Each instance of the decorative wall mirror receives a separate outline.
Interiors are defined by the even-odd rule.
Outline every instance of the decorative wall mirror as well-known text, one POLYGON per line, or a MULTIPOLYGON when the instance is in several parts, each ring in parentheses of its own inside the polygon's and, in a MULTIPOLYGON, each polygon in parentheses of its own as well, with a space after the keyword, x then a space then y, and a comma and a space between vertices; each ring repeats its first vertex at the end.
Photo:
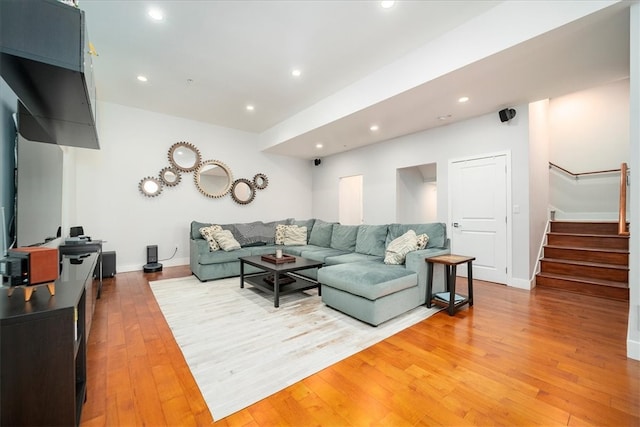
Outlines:
POLYGON ((231 190, 231 196, 234 201, 240 204, 248 204, 253 201, 255 197, 256 189, 253 183, 247 179, 242 178, 234 181, 231 190))
POLYGON ((268 185, 268 179, 266 175, 261 173, 257 173, 253 178, 253 186, 257 189, 261 190, 266 188, 268 185))
POLYGON ((177 168, 173 167, 164 167, 160 172, 159 176, 164 185, 172 187, 177 185, 181 181, 181 176, 180 172, 177 168))
POLYGON ((201 162, 201 156, 197 147, 190 143, 186 142, 178 142, 171 146, 168 153, 169 163, 180 171, 187 172, 191 172, 197 169, 201 162))
POLYGON ((139 184, 139 189, 145 196, 150 197, 154 197, 159 195, 162 191, 162 182, 158 178, 154 177, 146 177, 141 180, 139 184))
POLYGON ((194 177, 196 186, 201 193, 207 197, 216 198, 222 197, 229 192, 233 183, 233 176, 231 171, 228 166, 221 162, 216 160, 208 160, 201 163, 196 170, 194 177))

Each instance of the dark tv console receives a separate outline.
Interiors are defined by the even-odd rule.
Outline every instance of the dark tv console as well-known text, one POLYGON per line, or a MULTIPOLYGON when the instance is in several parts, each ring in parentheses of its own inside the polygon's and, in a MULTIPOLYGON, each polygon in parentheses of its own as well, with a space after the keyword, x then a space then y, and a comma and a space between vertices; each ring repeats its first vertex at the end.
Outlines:
POLYGON ((20 289, 8 298, 6 286, 0 290, 0 426, 79 426, 83 402, 86 398, 86 347, 95 305, 98 281, 92 280, 98 254, 94 253, 82 256, 62 256, 61 273, 55 284, 56 293, 53 297, 45 289, 34 292, 29 302, 25 302, 20 289))

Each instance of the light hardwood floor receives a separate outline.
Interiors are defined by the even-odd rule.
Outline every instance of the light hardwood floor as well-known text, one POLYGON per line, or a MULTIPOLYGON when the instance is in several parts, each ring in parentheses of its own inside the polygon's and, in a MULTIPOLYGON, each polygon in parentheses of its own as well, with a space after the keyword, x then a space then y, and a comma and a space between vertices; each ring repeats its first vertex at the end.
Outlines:
MULTIPOLYGON (((471 309, 464 308, 452 317, 443 312, 226 418, 214 424, 222 426, 354 426, 377 425, 399 426, 428 425, 559 425, 640 426, 640 362, 625 358, 628 303, 567 294, 561 291, 538 289, 530 292, 485 282, 474 281, 475 306, 471 309)), ((211 416, 148 285, 148 281, 190 275, 189 266, 164 268, 162 273, 145 274, 141 272, 123 273, 105 281, 102 296, 98 301, 88 347, 88 397, 82 412, 81 426, 176 426, 211 425, 211 416)))

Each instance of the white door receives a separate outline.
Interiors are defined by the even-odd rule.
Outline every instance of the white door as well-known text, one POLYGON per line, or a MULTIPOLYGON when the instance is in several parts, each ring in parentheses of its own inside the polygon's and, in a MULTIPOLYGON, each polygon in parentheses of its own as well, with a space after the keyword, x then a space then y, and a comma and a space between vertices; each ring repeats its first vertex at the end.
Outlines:
MULTIPOLYGON (((507 280, 507 181, 506 154, 463 161, 450 162, 449 170, 449 183, 451 246, 451 253, 477 257, 473 264, 473 278, 477 279, 506 284, 507 280)), ((466 276, 466 267, 458 269, 459 275, 466 276)))
POLYGON ((359 225, 363 223, 363 199, 362 195, 363 183, 363 178, 361 174, 356 176, 344 177, 340 178, 339 185, 339 222, 343 225, 359 225))

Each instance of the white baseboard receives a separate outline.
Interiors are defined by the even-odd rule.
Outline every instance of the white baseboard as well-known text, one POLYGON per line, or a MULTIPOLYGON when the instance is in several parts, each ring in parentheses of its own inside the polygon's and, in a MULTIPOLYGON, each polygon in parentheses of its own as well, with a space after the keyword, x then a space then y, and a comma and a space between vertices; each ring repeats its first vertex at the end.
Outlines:
POLYGON ((639 360, 640 360, 640 342, 628 339, 627 342, 627 357, 632 359, 639 360))
POLYGON ((523 279, 515 278, 511 277, 507 284, 507 285, 513 287, 521 289, 530 290, 534 288, 535 286, 535 282, 527 279, 523 279))
MULTIPOLYGON (((189 258, 177 258, 173 259, 159 262, 164 265, 162 267, 168 267, 189 265, 189 258)), ((141 271, 143 270, 144 262, 139 264, 117 265, 116 272, 124 272, 141 271)))

